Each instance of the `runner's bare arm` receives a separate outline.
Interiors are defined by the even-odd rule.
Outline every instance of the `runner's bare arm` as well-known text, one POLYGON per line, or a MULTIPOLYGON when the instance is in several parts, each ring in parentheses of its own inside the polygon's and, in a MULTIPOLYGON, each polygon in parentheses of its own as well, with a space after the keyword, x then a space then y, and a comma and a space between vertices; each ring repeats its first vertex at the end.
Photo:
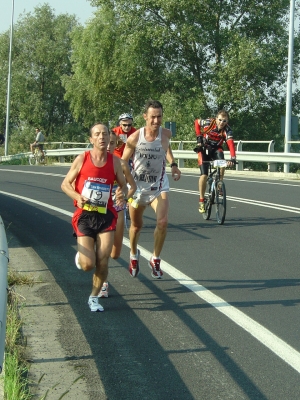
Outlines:
POLYGON ((123 173, 125 177, 126 181, 130 186, 130 189, 128 190, 127 197, 130 198, 131 198, 137 189, 137 186, 130 171, 128 164, 125 160, 121 160, 122 167, 123 173))
POLYGON ((121 164, 121 160, 116 156, 114 156, 114 167, 116 178, 116 180, 119 186, 116 191, 116 203, 118 206, 122 206, 125 200, 125 196, 126 198, 128 190, 125 178, 123 172, 121 164))
POLYGON ((179 170, 177 165, 174 158, 171 147, 170 142, 169 144, 166 156, 168 161, 171 165, 175 163, 176 165, 172 166, 171 168, 172 178, 176 181, 178 181, 180 179, 181 175, 181 171, 179 170))
POLYGON ((124 151, 122 157, 122 159, 128 162, 135 150, 136 145, 138 140, 139 134, 139 130, 138 130, 132 134, 128 137, 124 151))

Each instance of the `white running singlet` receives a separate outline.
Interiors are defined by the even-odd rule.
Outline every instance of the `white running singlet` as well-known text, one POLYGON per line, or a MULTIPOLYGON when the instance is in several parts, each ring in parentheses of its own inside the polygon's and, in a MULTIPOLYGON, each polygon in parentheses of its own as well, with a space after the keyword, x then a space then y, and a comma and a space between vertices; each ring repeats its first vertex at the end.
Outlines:
POLYGON ((134 197, 138 198, 138 203, 142 205, 149 205, 155 198, 159 196, 161 192, 169 192, 169 182, 166 173, 166 153, 162 146, 161 140, 162 130, 160 126, 158 135, 154 141, 149 142, 145 139, 144 134, 145 129, 140 127, 139 138, 133 156, 133 168, 132 173, 137 186, 137 190, 134 197))

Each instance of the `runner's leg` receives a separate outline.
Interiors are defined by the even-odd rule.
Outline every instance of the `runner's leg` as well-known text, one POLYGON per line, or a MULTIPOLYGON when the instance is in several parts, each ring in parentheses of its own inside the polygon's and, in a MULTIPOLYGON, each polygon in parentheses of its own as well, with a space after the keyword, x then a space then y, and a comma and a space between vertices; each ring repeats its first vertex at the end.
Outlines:
POLYGON ((97 296, 102 288, 104 282, 106 282, 108 274, 108 262, 112 249, 114 238, 114 231, 108 231, 110 232, 105 232, 97 234, 96 245, 96 263, 94 264, 96 267, 93 277, 93 285, 92 289, 91 296, 97 296))
POLYGON ((155 258, 160 256, 163 247, 167 232, 168 219, 169 201, 168 192, 162 192, 151 204, 151 206, 154 210, 156 214, 156 227, 154 233, 154 250, 153 255, 155 258))

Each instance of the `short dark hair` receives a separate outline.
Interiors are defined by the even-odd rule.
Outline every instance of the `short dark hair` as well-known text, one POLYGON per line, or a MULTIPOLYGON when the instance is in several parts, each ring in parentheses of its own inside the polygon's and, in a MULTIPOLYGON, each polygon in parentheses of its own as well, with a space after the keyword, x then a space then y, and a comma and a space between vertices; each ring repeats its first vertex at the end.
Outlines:
POLYGON ((224 109, 220 109, 222 110, 219 110, 216 116, 216 117, 220 115, 225 116, 226 116, 227 120, 229 120, 229 113, 224 109))
POLYGON ((161 108, 161 109, 163 113, 163 106, 159 101, 150 99, 146 102, 144 109, 144 113, 146 114, 149 108, 153 108, 156 109, 161 108))
POLYGON ((97 125, 101 125, 105 126, 108 132, 109 132, 109 129, 108 128, 103 122, 99 121, 95 123, 91 126, 91 127, 89 131, 89 135, 91 138, 92 134, 92 129, 97 125))

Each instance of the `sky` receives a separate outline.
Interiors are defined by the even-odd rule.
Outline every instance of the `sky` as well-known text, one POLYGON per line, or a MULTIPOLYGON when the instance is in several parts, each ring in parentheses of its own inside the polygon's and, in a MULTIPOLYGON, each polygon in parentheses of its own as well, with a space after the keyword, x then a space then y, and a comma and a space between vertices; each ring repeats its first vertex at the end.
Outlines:
POLYGON ((28 12, 33 13, 35 7, 48 3, 54 11, 56 15, 66 13, 71 14, 75 14, 79 22, 84 25, 89 18, 93 16, 93 12, 97 9, 91 6, 88 0, 42 0, 1 0, 0 25, 0 34, 10 29, 12 12, 12 5, 14 2, 14 19, 13 17, 14 24, 18 21, 20 14, 23 14, 24 10, 27 14, 28 12))

